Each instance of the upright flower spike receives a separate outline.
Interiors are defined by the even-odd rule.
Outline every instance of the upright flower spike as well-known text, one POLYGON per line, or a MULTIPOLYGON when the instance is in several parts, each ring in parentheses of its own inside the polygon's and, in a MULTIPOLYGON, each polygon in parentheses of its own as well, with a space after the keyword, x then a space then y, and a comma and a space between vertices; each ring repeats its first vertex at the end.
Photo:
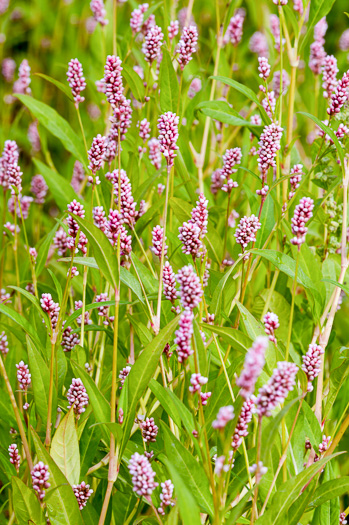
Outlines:
POLYGON ((263 416, 271 417, 272 410, 279 404, 283 403, 291 390, 293 390, 295 383, 295 379, 298 369, 298 368, 294 363, 286 362, 278 362, 277 367, 273 372, 273 374, 267 384, 260 388, 257 396, 255 400, 256 408, 256 412, 260 418, 263 416))
MULTIPOLYGON (((12 186, 14 186, 17 190, 19 194, 22 190, 22 173, 18 165, 19 155, 18 147, 15 141, 9 140, 5 140, 4 147, 2 155, 0 159, 0 182, 4 189, 5 190, 12 186)), ((11 193, 14 193, 11 187, 11 193)))
POLYGON ((139 424, 144 442, 146 443, 151 442, 156 442, 156 438, 158 433, 158 427, 155 423, 154 418, 150 418, 148 417, 143 420, 139 420, 139 424))
POLYGON ((252 399, 246 399, 242 406, 241 411, 234 433, 232 440, 231 446, 234 451, 238 449, 242 442, 242 439, 248 435, 248 429, 247 431, 248 425, 252 419, 252 415, 254 411, 254 404, 252 399))
POLYGON ((18 473, 21 462, 21 457, 19 453, 18 448, 16 444, 11 444, 8 449, 10 460, 10 461, 14 466, 18 473))
POLYGON ((261 373, 265 362, 265 353, 268 346, 268 339, 264 336, 258 336, 252 346, 248 351, 246 355, 242 371, 239 377, 236 381, 236 385, 241 388, 240 395, 246 400, 250 398, 254 391, 257 380, 261 373))
POLYGON ((10 83, 13 81, 16 69, 16 62, 11 58, 4 58, 1 65, 2 73, 6 82, 10 83))
POLYGON ((23 94, 30 94, 31 92, 30 86, 31 82, 31 78, 30 74, 31 70, 27 59, 24 59, 20 64, 18 72, 19 76, 18 80, 14 83, 13 90, 14 93, 23 94))
POLYGON ((337 59, 332 55, 326 55, 322 68, 323 81, 322 86, 324 90, 323 94, 324 98, 331 98, 331 93, 335 90, 337 83, 337 72, 338 74, 337 59))
POLYGON ((276 123, 272 123, 264 128, 263 132, 260 137, 258 155, 259 155, 257 160, 262 177, 265 177, 267 172, 270 167, 276 167, 276 156, 281 147, 280 143, 283 131, 281 127, 276 123))
POLYGON ((3 330, 0 335, 0 352, 4 355, 6 355, 7 354, 9 350, 8 346, 8 342, 6 333, 3 330))
POLYGON ((275 335, 275 330, 280 326, 279 324, 279 320, 278 316, 274 313, 273 312, 269 312, 264 316, 263 320, 265 327, 265 331, 268 336, 269 334, 269 340, 277 344, 277 341, 275 335))
POLYGON ((86 86, 86 82, 83 73, 83 69, 81 64, 77 58, 70 60, 68 65, 67 78, 70 87, 72 91, 73 98, 74 98, 75 105, 78 109, 79 104, 86 99, 82 96, 81 97, 81 92, 85 90, 86 86))
POLYGON ((81 510, 85 507, 87 502, 91 495, 92 495, 93 491, 94 490, 90 489, 90 485, 85 483, 83 480, 81 483, 76 485, 72 485, 72 488, 80 509, 81 510))
POLYGON ((302 15, 304 11, 303 2, 303 0, 293 0, 293 7, 294 11, 299 12, 299 15, 302 15))
POLYGON ((31 193, 35 196, 34 202, 38 204, 44 204, 46 195, 48 191, 48 187, 42 175, 36 175, 32 178, 31 183, 31 190, 30 188, 31 193))
POLYGON ((48 470, 48 466, 41 461, 39 461, 33 468, 31 472, 32 482, 33 488, 37 494, 38 498, 41 502, 45 495, 45 490, 51 486, 48 480, 50 475, 48 470))
MULTIPOLYGON (((269 18, 270 22, 270 28, 271 32, 273 35, 275 44, 274 47, 277 51, 279 54, 280 52, 280 25, 279 18, 276 14, 271 14, 269 18)), ((282 39, 282 45, 284 45, 285 39, 282 39)))
POLYGON ((121 73, 122 69, 121 64, 121 59, 117 56, 112 55, 108 55, 104 69, 104 91, 106 96, 109 103, 114 107, 123 100, 124 96, 124 90, 122 78, 121 73))
POLYGON ((300 247, 305 241, 305 236, 308 230, 305 224, 309 221, 313 214, 312 211, 314 207, 314 202, 311 198, 307 197, 303 197, 297 206, 295 207, 294 216, 292 219, 292 233, 296 236, 291 239, 291 243, 300 247))
POLYGON ((174 304, 175 300, 177 299, 178 293, 176 289, 176 281, 175 274, 169 262, 167 260, 164 265, 163 274, 163 292, 166 298, 174 304))
POLYGON ((129 179, 125 171, 121 169, 119 173, 118 169, 107 175, 107 178, 112 182, 114 190, 114 194, 116 197, 116 204, 119 209, 119 198, 120 200, 120 211, 122 222, 133 228, 135 223, 137 214, 136 209, 137 204, 134 200, 132 193, 132 187, 129 179), (119 195, 119 185, 120 187, 120 198, 119 195))
POLYGON ((163 44, 163 40, 164 36, 160 27, 155 25, 149 29, 145 36, 145 40, 142 46, 142 51, 144 55, 145 60, 151 64, 159 58, 161 51, 161 47, 163 44))
POLYGON ((200 280, 195 271, 192 265, 187 265, 179 270, 177 276, 177 280, 180 286, 180 293, 181 303, 184 309, 188 308, 192 310, 199 305, 203 295, 203 291, 202 289, 200 280))
POLYGON ((137 126, 139 127, 139 135, 143 142, 150 138, 151 128, 150 129, 150 124, 146 118, 145 117, 142 121, 138 122, 137 126))
POLYGON ((106 19, 106 13, 103 0, 91 0, 90 5, 90 6, 95 22, 99 23, 102 27, 108 24, 110 20, 106 19))
POLYGON ((339 113, 341 109, 348 99, 349 97, 349 69, 338 82, 334 92, 331 97, 331 102, 330 106, 327 110, 327 113, 331 116, 339 113))
POLYGON ((86 411, 85 406, 88 404, 89 400, 86 390, 80 378, 73 378, 69 389, 67 393, 67 398, 69 403, 68 408, 73 407, 74 412, 76 416, 80 417, 80 413, 81 414, 86 411))
POLYGON ((196 26, 192 25, 188 27, 184 27, 178 46, 178 62, 182 71, 186 65, 192 60, 192 56, 196 51, 196 47, 198 40, 198 32, 196 26))
MULTIPOLYGON (((256 237, 257 231, 261 228, 261 224, 256 216, 252 215, 251 217, 242 217, 236 230, 234 235, 237 243, 241 245, 242 249, 242 254, 250 242, 256 242, 256 237)), ((245 259, 247 260, 250 255, 246 254, 245 259)))
POLYGON ((310 344, 308 350, 306 354, 302 356, 303 364, 301 368, 307 376, 308 380, 308 384, 307 391, 310 392, 314 389, 312 383, 317 376, 319 375, 321 367, 321 355, 325 353, 323 349, 320 345, 314 344, 310 344))
POLYGON ((185 308, 179 319, 179 329, 175 333, 175 343, 177 346, 178 360, 179 364, 186 360, 189 356, 193 354, 193 351, 191 347, 191 340, 193 333, 193 322, 194 316, 192 312, 189 308, 185 308))
POLYGON ((256 53, 259 56, 269 57, 269 53, 268 42, 266 36, 262 33, 258 31, 251 36, 249 43, 249 48, 252 53, 256 53))
POLYGON ((158 170, 161 168, 161 159, 162 161, 160 143, 158 139, 154 138, 151 138, 148 143, 149 153, 149 158, 151 162, 151 164, 156 168, 154 169, 158 170))
POLYGON ((133 490, 140 497, 146 496, 150 496, 154 489, 159 485, 154 480, 155 474, 147 457, 136 452, 131 456, 130 461, 128 466, 131 476, 132 476, 133 490))
POLYGON ((243 24, 245 19, 246 13, 244 9, 240 8, 235 11, 234 16, 230 19, 226 33, 223 40, 223 43, 226 44, 229 42, 235 47, 239 44, 242 38, 243 32, 243 24))
POLYGON ((171 21, 170 24, 167 29, 168 29, 168 34, 169 38, 171 41, 178 35, 179 31, 179 24, 178 20, 173 20, 175 21, 171 21))
POLYGON ((215 420, 212 422, 212 426, 214 429, 218 429, 220 430, 224 429, 227 424, 234 418, 234 407, 231 405, 227 406, 224 406, 220 408, 217 415, 215 420))
POLYGON ((43 293, 40 299, 40 304, 43 311, 47 313, 50 319, 52 328, 53 330, 55 329, 57 325, 60 308, 59 303, 54 302, 50 293, 43 293))
POLYGON ((303 165, 301 164, 296 164, 298 165, 294 165, 290 172, 291 176, 289 180, 291 188, 291 190, 288 196, 289 201, 295 195, 295 191, 299 186, 302 179, 303 174, 303 165))
POLYGON ((263 79, 266 82, 269 76, 271 71, 271 67, 268 61, 268 58, 264 57, 258 57, 259 66, 258 69, 259 73, 259 77, 263 79))
POLYGON ((92 172, 93 175, 102 168, 106 147, 105 142, 105 137, 99 134, 93 138, 92 144, 90 149, 88 152, 88 157, 89 163, 88 167, 92 172))
POLYGON ((175 152, 180 148, 177 145, 178 136, 178 131, 179 117, 175 113, 167 112, 160 116, 158 120, 158 126, 159 136, 158 138, 160 146, 160 150, 163 154, 166 159, 167 164, 169 169, 173 166, 174 162, 174 158, 177 156, 175 152))
POLYGON ((141 31, 142 29, 143 24, 144 20, 144 13, 148 10, 149 6, 149 4, 145 3, 143 4, 142 4, 137 8, 133 10, 131 14, 130 25, 133 35, 135 35, 141 31))
POLYGON ((31 374, 30 374, 28 365, 24 363, 24 361, 23 360, 16 364, 17 372, 17 378, 20 388, 25 392, 26 392, 31 383, 31 374))
MULTIPOLYGON (((163 228, 162 228, 158 225, 153 228, 152 233, 152 250, 155 256, 161 257, 163 241, 163 228)), ((166 238, 165 236, 164 249, 164 256, 168 255, 167 254, 168 248, 166 244, 166 238)))
POLYGON ((167 481, 161 483, 162 493, 161 491, 160 497, 161 503, 159 508, 158 509, 159 514, 164 515, 165 515, 165 511, 164 508, 168 506, 173 506, 176 504, 175 503, 172 498, 173 498, 173 494, 174 486, 171 480, 165 480, 167 481))

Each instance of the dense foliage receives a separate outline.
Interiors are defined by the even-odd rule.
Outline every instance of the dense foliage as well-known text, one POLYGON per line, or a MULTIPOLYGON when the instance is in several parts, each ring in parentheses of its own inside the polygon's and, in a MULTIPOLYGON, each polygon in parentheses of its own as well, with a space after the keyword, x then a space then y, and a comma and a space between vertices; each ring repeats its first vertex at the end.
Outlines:
POLYGON ((349 102, 349 20, 345 0, 161 1, 137 4, 136 0, 33 0, 29 1, 0 0, 1 205, 0 300, 0 524, 72 525, 183 524, 335 525, 347 523, 348 503, 349 390, 348 313, 346 274, 348 266, 349 102))

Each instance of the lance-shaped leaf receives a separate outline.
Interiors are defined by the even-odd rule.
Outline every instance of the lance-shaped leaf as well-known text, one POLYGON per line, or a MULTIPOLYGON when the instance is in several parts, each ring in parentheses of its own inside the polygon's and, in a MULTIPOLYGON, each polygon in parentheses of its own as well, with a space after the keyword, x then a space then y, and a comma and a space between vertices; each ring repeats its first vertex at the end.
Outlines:
POLYGON ((74 218, 89 241, 92 247, 97 264, 103 274, 111 285, 113 290, 117 288, 119 280, 119 274, 116 253, 104 233, 94 225, 83 219, 74 215, 74 218))
POLYGON ((39 461, 43 461, 48 467, 50 476, 49 479, 51 486, 49 490, 47 490, 45 499, 51 525, 83 525, 83 522, 77 501, 73 491, 66 478, 44 447, 35 431, 31 427, 31 432, 37 456, 39 461))
POLYGON ((46 520, 44 516, 39 502, 33 490, 28 487, 17 477, 12 477, 12 486, 14 506, 14 510, 18 524, 21 525, 26 525, 29 523, 35 523, 35 525, 46 525, 46 520))
POLYGON ((163 57, 161 62, 159 79, 160 83, 160 104, 161 112, 164 113, 169 111, 177 113, 177 109, 179 93, 179 87, 177 78, 172 62, 169 52, 164 48, 163 51, 163 57))
POLYGON ((38 121, 51 133, 60 140, 65 148, 84 165, 86 166, 86 155, 82 141, 73 130, 68 122, 62 117, 52 108, 43 102, 39 101, 28 95, 22 94, 16 94, 16 96, 29 110, 38 121))
POLYGON ((60 423, 55 433, 53 438, 50 452, 53 459, 64 474, 71 485, 79 483, 80 467, 80 463, 79 446, 77 432, 75 424, 75 418, 73 408, 71 408, 60 423))

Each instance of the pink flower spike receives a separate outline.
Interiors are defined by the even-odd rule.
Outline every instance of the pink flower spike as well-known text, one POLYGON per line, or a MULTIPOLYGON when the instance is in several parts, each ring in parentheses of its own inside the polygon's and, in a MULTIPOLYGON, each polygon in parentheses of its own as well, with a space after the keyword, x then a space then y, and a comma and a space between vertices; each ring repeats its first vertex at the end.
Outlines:
POLYGON ((178 58, 178 62, 180 65, 182 71, 186 65, 192 60, 192 56, 195 51, 196 53, 196 48, 198 40, 198 32, 196 26, 192 25, 188 27, 184 27, 178 46, 178 51, 179 55, 178 58))
POLYGON ((154 480, 155 476, 155 472, 153 471, 149 461, 145 455, 141 455, 136 452, 131 456, 128 467, 131 475, 132 476, 133 490, 139 497, 146 496, 150 496, 154 489, 159 485, 154 480))
POLYGON ((67 78, 70 87, 72 91, 73 99, 74 97, 75 106, 78 107, 80 102, 82 102, 85 100, 83 96, 81 96, 81 92, 85 90, 86 86, 86 82, 83 73, 83 69, 81 64, 77 58, 70 60, 68 65, 67 78))
POLYGON ((36 465, 35 464, 31 473, 33 488, 37 494, 38 498, 41 502, 45 495, 45 489, 49 488, 50 484, 48 481, 50 475, 48 470, 48 466, 41 461, 39 461, 36 465))
POLYGON ((263 321, 265 326, 265 331, 268 336, 269 334, 269 340, 275 343, 276 346, 277 342, 277 341, 275 337, 275 330, 280 326, 279 324, 279 320, 278 316, 274 313, 272 312, 268 312, 264 317, 263 321))
POLYGON ((324 354, 324 349, 320 345, 314 344, 310 344, 308 350, 306 354, 302 356, 303 364, 301 368, 307 376, 308 380, 308 386, 307 391, 310 392, 314 389, 312 383, 317 376, 318 376, 320 372, 321 362, 321 355, 324 354))
POLYGON ((179 329, 175 333, 175 343, 177 346, 178 360, 179 364, 186 360, 189 356, 193 354, 193 351, 191 347, 191 340, 193 333, 193 322, 194 316, 192 312, 189 308, 186 308, 181 315, 179 321, 179 329))
POLYGON ((248 351, 246 355, 242 371, 239 377, 236 381, 236 385, 241 388, 240 395, 247 400, 253 394, 257 380, 261 373, 265 362, 265 355, 268 345, 268 339, 264 336, 258 336, 252 346, 248 351))

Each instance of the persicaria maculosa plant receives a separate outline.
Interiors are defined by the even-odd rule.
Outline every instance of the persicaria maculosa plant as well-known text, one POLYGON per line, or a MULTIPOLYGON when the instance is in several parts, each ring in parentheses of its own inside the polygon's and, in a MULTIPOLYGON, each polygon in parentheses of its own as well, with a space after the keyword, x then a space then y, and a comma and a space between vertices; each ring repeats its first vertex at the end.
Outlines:
POLYGON ((349 20, 346 0, 176 1, 97 0, 31 3, 0 0, 1 124, 0 151, 1 235, 0 258, 0 490, 1 524, 128 525, 139 523, 166 525, 241 524, 335 525, 348 523, 349 407, 348 199, 349 167, 349 20))

